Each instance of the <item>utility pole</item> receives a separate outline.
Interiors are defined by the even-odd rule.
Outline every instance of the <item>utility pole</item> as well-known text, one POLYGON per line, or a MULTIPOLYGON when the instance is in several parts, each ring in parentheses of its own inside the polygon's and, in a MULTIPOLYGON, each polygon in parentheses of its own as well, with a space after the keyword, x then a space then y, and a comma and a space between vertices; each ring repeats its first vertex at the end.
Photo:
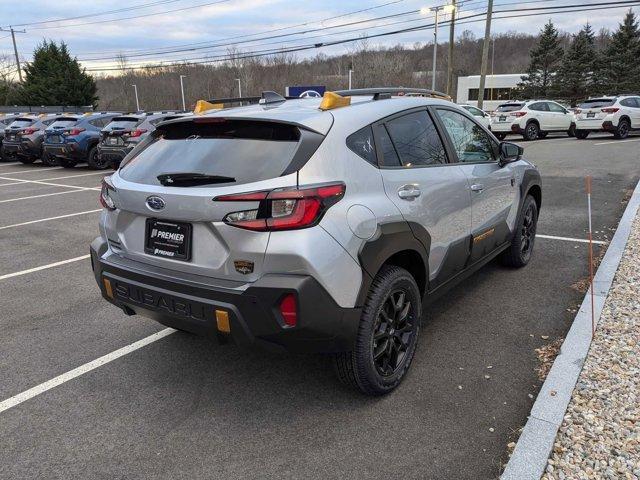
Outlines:
POLYGON ((21 33, 26 33, 26 30, 14 30, 12 26, 8 30, 0 28, 0 31, 10 31, 12 38, 17 68, 18 77, 21 84, 23 80, 21 68, 18 52, 16 43, 15 34, 16 32, 21 33))
POLYGON ((450 22, 449 39, 448 55, 447 76, 447 86, 446 91, 447 95, 451 96, 455 100, 455 96, 453 93, 453 69, 454 55, 455 33, 456 2, 456 0, 451 0, 451 4, 452 6, 450 22))
POLYGON ((483 109, 484 92, 489 49, 490 38, 493 0, 488 0, 485 33, 483 45, 482 58, 478 99, 478 108, 483 109))
POLYGON ((351 69, 349 69, 348 76, 348 89, 351 90, 352 88, 352 74, 353 70, 351 69))
POLYGON ((135 96, 136 104, 136 109, 139 113, 140 109, 140 108, 138 96, 137 85, 135 84, 130 85, 133 87, 134 87, 135 96))
POLYGON ((434 36, 433 56, 432 65, 432 82, 431 89, 435 91, 436 85, 436 72, 437 50, 437 44, 438 22, 438 12, 443 7, 435 6, 430 9, 435 13, 434 36))
POLYGON ((184 111, 186 110, 185 99, 184 90, 183 79, 186 78, 186 75, 180 75, 180 81, 182 100, 182 110, 184 111))

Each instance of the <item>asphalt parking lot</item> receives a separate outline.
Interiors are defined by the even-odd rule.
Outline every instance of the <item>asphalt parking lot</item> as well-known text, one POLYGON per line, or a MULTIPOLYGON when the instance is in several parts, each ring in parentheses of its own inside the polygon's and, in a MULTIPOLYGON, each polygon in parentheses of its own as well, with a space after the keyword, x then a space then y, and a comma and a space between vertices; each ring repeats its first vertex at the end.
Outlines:
MULTIPOLYGON (((250 352, 183 333, 176 332, 0 412, 0 478, 369 478, 496 479, 507 456, 507 446, 524 424, 540 383, 534 370, 538 364, 535 349, 564 336, 583 295, 574 285, 587 275, 586 244, 575 240, 586 238, 584 175, 593 175, 593 214, 595 239, 606 243, 624 210, 624 198, 640 178, 640 136, 618 142, 608 135, 593 135, 583 142, 562 135, 524 144, 526 157, 538 165, 543 177, 543 202, 534 257, 526 269, 509 270, 493 262, 429 308, 411 372, 399 390, 383 398, 365 398, 339 385, 323 357, 275 356, 250 352)), ((0 162, 0 402, 164 329, 145 318, 129 317, 101 299, 87 256, 89 242, 97 235, 98 187, 102 172, 0 162)))

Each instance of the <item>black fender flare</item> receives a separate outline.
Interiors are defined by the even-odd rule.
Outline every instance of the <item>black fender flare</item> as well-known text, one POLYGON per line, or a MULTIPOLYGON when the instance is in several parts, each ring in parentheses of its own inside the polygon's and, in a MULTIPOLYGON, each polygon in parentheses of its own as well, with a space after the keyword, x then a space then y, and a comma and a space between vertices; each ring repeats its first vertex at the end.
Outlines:
POLYGON ((424 277, 425 281, 424 290, 428 290, 428 281, 429 277, 428 262, 431 240, 430 235, 423 226, 413 222, 399 221, 378 225, 379 233, 372 239, 363 244, 358 254, 359 263, 362 269, 362 280, 355 307, 363 307, 373 279, 380 269, 393 255, 405 251, 415 251, 420 257, 424 266, 424 277))
POLYGON ((518 208, 518 212, 522 207, 522 205, 527 194, 531 191, 532 187, 537 187, 534 192, 533 196, 536 201, 539 214, 542 204, 542 183, 540 173, 535 169, 532 168, 525 170, 520 186, 520 200, 518 208))

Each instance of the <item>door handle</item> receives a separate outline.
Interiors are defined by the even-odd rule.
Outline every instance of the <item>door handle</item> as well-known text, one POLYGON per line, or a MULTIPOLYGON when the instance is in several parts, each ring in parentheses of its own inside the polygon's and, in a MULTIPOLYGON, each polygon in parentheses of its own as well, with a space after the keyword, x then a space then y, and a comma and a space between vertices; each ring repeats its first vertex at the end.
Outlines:
POLYGON ((421 192, 417 185, 409 184, 402 186, 398 191, 398 196, 403 199, 411 199, 420 196, 421 192))
POLYGON ((472 191, 480 193, 481 192, 484 190, 484 186, 481 184, 474 184, 470 187, 472 191))

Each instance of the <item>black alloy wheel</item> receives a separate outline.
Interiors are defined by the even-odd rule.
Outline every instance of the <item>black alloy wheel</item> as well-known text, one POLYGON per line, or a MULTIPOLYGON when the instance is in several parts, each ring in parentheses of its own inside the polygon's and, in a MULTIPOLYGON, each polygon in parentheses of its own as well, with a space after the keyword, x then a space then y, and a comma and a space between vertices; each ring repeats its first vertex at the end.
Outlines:
POLYGON ((626 120, 620 120, 617 128, 615 134, 614 132, 614 137, 618 139, 622 139, 626 138, 629 134, 630 128, 629 122, 626 120))
POLYGON ((372 337, 372 359, 378 373, 383 376, 389 376, 395 373, 403 364, 415 332, 415 323, 414 310, 411 302, 407 297, 407 292, 401 288, 389 293, 378 314, 374 327, 374 333, 372 337))
POLYGON ((529 141, 536 140, 538 137, 539 132, 539 128, 537 124, 533 122, 531 122, 526 126, 525 131, 523 136, 525 140, 529 141))
POLYGON ((527 263, 530 258, 532 253, 535 237, 537 223, 536 222, 536 207, 535 203, 530 203, 524 213, 521 229, 521 237, 520 248, 522 257, 527 263))
POLYGON ((504 265, 517 268, 521 268, 528 264, 531 258, 535 242, 535 237, 537 228, 538 212, 538 207, 534 197, 529 194, 525 197, 523 202, 510 246, 500 255, 500 260, 504 265))

